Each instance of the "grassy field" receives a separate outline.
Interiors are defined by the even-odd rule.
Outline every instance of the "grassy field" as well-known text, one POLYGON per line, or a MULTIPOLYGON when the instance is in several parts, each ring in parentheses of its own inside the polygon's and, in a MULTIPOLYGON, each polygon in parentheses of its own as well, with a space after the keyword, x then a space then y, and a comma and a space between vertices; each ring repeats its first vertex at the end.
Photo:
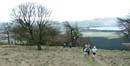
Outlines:
POLYGON ((89 37, 89 39, 90 39, 92 44, 97 46, 98 48, 109 49, 122 49, 122 43, 124 43, 124 39, 120 36, 122 35, 118 35, 120 34, 116 32, 82 32, 83 36, 85 37, 89 37))
POLYGON ((83 36, 86 37, 104 37, 110 39, 116 38, 120 38, 119 34, 116 32, 82 32, 83 36))
POLYGON ((77 47, 69 48, 64 48, 56 46, 54 47, 46 47, 42 46, 43 50, 40 51, 36 50, 36 47, 31 47, 19 46, 11 47, 3 45, 1 45, 0 48, 0 66, 129 66, 130 64, 130 51, 124 51, 114 50, 110 51, 112 50, 107 50, 99 49, 97 54, 96 58, 92 58, 92 55, 91 55, 88 57, 84 57, 82 52, 82 48, 77 47))

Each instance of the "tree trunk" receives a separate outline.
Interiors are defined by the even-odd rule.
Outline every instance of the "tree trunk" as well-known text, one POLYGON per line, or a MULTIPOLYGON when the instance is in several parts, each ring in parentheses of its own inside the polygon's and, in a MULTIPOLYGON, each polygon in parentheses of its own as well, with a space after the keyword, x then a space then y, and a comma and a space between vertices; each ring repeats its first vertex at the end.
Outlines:
POLYGON ((41 43, 37 44, 37 46, 38 50, 42 50, 42 48, 40 44, 41 43))
POLYGON ((42 31, 40 27, 39 30, 39 43, 37 44, 38 48, 37 46, 38 50, 42 50, 41 46, 42 42, 42 32, 40 31, 42 31))
POLYGON ((31 45, 35 44, 36 43, 33 35, 33 30, 31 29, 29 29, 29 31, 31 38, 31 45))
POLYGON ((9 31, 7 31, 8 39, 8 44, 10 44, 10 40, 9 31))

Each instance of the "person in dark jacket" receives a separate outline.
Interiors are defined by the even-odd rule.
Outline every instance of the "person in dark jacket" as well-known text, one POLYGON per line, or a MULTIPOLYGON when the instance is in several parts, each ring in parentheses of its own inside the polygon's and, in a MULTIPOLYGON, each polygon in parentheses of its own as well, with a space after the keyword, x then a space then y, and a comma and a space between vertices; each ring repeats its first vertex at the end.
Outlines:
POLYGON ((88 55, 89 55, 89 49, 86 44, 83 48, 83 53, 85 57, 88 55))

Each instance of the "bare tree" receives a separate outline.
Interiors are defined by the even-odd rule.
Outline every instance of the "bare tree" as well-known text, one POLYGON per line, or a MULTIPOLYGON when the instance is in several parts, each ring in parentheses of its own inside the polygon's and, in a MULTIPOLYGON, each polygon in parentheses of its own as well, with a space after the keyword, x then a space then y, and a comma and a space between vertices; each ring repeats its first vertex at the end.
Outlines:
POLYGON ((18 7, 13 9, 11 15, 13 16, 14 20, 15 23, 16 21, 16 24, 20 25, 18 26, 25 29, 26 31, 27 29, 27 34, 28 32, 31 40, 32 41, 34 41, 33 32, 33 25, 35 21, 35 14, 36 16, 35 9, 35 4, 33 3, 25 3, 27 4, 22 4, 18 6, 18 7))
POLYGON ((10 31, 12 23, 3 23, 2 25, 4 29, 4 33, 7 34, 8 45, 9 44, 11 43, 10 39, 11 35, 10 37, 10 31))
POLYGON ((50 15, 50 11, 48 9, 41 5, 38 5, 34 3, 24 3, 26 4, 22 4, 18 6, 19 7, 13 9, 11 14, 14 19, 14 21, 17 25, 18 27, 22 29, 20 32, 23 31, 24 35, 24 39, 25 37, 30 43, 38 45, 37 46, 38 50, 41 50, 42 49, 41 46, 43 38, 46 25, 48 25, 49 21, 48 20, 50 15))
POLYGON ((77 41, 78 39, 81 35, 81 34, 77 25, 73 26, 70 25, 69 22, 64 22, 65 30, 66 28, 67 41, 68 42, 72 43, 73 46, 76 46, 77 45, 77 41))
POLYGON ((125 38, 128 38, 126 39, 130 40, 130 18, 129 17, 127 18, 117 18, 118 20, 119 26, 120 26, 122 30, 121 33, 123 33, 125 38))
POLYGON ((50 12, 51 11, 47 10, 48 9, 40 5, 38 5, 37 8, 37 13, 36 17, 37 15, 37 20, 36 24, 38 27, 38 33, 39 39, 38 44, 38 48, 41 49, 40 43, 41 45, 42 43, 43 37, 45 37, 45 34, 46 26, 50 25, 49 24, 48 19, 49 21, 50 12))

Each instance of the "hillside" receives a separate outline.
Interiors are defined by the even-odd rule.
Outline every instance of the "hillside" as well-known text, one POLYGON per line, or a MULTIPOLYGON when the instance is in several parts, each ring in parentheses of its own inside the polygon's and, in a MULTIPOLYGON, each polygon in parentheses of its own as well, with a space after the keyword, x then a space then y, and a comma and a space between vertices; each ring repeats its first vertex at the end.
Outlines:
MULTIPOLYGON (((107 17, 109 18, 100 18, 88 20, 76 21, 79 27, 117 27, 118 26, 117 23, 117 18, 115 17, 109 17, 111 18, 107 17)), ((74 24, 76 22, 71 22, 69 23, 74 24)))
POLYGON ((82 48, 76 47, 70 48, 72 49, 68 48, 64 48, 55 46, 56 47, 43 47, 43 50, 39 51, 34 49, 37 49, 34 47, 17 46, 13 46, 11 47, 4 45, 0 45, 0 66, 129 66, 130 62, 130 51, 126 51, 112 50, 107 50, 99 49, 97 55, 95 59, 90 55, 89 57, 84 57, 82 52, 82 48))
MULTIPOLYGON (((86 19, 87 20, 77 21, 72 21, 68 22, 72 25, 75 25, 76 22, 77 24, 80 29, 80 31, 84 32, 85 31, 89 31, 88 28, 90 28, 90 30, 96 30, 94 29, 99 30, 103 30, 101 29, 109 31, 108 30, 110 31, 111 30, 118 30, 120 29, 116 27, 118 27, 117 20, 117 18, 115 17, 109 17, 107 18, 100 18, 88 20, 86 19)), ((63 23, 58 21, 49 21, 55 26, 56 24, 56 26, 61 28, 62 31, 63 29, 63 23)), ((5 27, 2 25, 7 23, 8 22, 0 22, 0 28, 1 30, 5 27)), ((14 25, 15 25, 15 24, 14 23, 14 25)))
POLYGON ((126 41, 120 36, 122 35, 117 32, 82 32, 83 36, 85 37, 89 37, 90 40, 92 45, 96 45, 98 47, 104 49, 123 49, 124 48, 122 44, 123 43, 126 41))
MULTIPOLYGON (((115 31, 120 31, 121 30, 118 25, 118 21, 116 17, 111 17, 109 18, 100 18, 88 20, 76 21, 72 21, 68 22, 72 25, 76 25, 74 24, 76 23, 80 29, 81 32, 92 31, 105 31, 109 32, 110 30, 110 32, 115 31)), ((59 22, 59 25, 62 29, 60 30, 63 30, 63 24, 62 22, 59 22)), ((57 20, 57 22, 58 22, 58 21, 57 20)))

